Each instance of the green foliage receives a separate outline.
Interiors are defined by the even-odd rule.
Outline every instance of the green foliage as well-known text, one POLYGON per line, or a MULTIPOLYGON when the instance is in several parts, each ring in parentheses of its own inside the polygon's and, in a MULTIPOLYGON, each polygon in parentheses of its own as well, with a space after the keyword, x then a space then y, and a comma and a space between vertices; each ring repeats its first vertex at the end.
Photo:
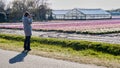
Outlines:
POLYGON ((0 22, 5 22, 6 20, 6 14, 4 13, 0 13, 0 22))
POLYGON ((17 36, 5 34, 0 34, 0 38, 4 38, 5 39, 18 41, 23 41, 24 40, 23 36, 17 36))
MULTIPOLYGON (((79 51, 82 50, 92 49, 93 50, 102 52, 111 54, 116 55, 120 55, 120 45, 118 44, 112 44, 106 43, 92 42, 86 41, 72 40, 67 40, 63 39, 65 40, 61 39, 49 38, 44 38, 32 37, 31 41, 32 43, 37 42, 43 44, 53 45, 57 45, 58 47, 58 45, 64 47, 68 47, 69 49, 69 47, 74 49, 75 50, 79 51)), ((8 35, 9 34, 6 35, 0 34, 0 37, 5 39, 19 41, 24 41, 24 37, 22 36, 8 35)))

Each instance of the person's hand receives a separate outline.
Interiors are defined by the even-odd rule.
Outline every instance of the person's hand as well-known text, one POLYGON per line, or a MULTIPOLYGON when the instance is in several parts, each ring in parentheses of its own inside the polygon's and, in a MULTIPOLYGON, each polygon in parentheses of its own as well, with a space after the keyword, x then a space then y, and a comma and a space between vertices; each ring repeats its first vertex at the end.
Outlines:
POLYGON ((30 16, 29 14, 28 18, 32 18, 31 14, 30 16))

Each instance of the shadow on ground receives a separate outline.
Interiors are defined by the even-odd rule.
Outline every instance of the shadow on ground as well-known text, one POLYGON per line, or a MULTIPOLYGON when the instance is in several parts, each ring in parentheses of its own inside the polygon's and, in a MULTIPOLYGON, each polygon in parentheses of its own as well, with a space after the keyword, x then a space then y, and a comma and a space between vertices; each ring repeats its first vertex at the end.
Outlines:
POLYGON ((9 63, 12 64, 19 62, 23 62, 25 57, 27 56, 28 52, 21 52, 21 53, 17 55, 9 60, 9 63))

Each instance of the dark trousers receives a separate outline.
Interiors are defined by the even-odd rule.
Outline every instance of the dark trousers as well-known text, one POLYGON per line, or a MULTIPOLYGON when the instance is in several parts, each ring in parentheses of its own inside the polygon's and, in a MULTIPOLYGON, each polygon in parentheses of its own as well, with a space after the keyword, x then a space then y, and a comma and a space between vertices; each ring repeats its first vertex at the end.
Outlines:
POLYGON ((30 50, 30 40, 31 36, 25 36, 24 45, 24 50, 30 50))

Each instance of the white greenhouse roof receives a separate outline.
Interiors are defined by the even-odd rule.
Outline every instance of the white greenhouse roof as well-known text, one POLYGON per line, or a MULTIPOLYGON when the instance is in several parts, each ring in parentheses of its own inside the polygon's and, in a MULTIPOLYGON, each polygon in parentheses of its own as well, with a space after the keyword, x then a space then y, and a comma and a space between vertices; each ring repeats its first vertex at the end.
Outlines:
POLYGON ((71 10, 53 10, 53 12, 52 10, 53 14, 65 14, 71 10))
MULTIPOLYGON (((80 11, 82 13, 87 15, 87 14, 109 14, 110 15, 110 13, 106 11, 101 9, 81 9, 81 8, 75 8, 75 10, 77 10, 80 11)), ((71 10, 69 9, 69 10, 52 10, 52 13, 57 15, 62 15, 63 13, 64 15, 68 13, 69 11, 71 11, 72 9, 71 10)), ((74 10, 74 9, 73 10, 74 10)))
POLYGON ((78 9, 79 11, 85 14, 111 14, 105 11, 106 10, 98 9, 78 9))

